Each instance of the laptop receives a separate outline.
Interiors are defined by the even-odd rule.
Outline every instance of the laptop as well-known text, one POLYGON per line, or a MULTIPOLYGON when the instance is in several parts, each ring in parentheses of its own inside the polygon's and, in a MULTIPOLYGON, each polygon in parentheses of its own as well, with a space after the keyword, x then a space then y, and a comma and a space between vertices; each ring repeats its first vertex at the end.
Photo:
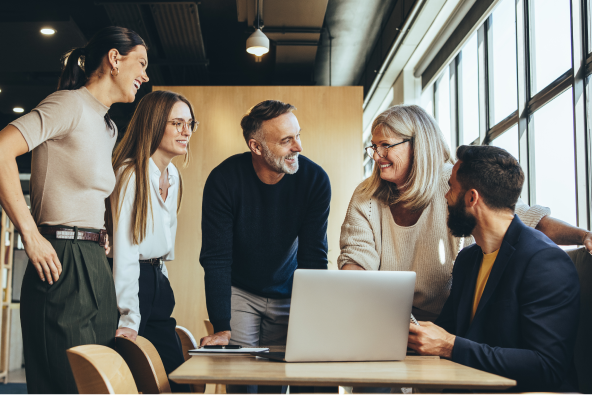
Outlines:
POLYGON ((287 338, 286 353, 251 353, 260 357, 289 362, 369 361, 390 361, 403 360, 406 355, 410 318, 415 285, 416 273, 399 271, 313 270, 299 269, 295 270, 287 338))

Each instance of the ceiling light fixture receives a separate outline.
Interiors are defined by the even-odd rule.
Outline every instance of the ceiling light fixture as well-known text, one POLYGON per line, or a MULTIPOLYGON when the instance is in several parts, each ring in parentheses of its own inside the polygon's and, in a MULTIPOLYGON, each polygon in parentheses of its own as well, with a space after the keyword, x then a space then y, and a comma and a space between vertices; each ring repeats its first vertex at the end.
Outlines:
POLYGON ((260 61, 259 57, 269 52, 269 39, 261 30, 260 21, 259 0, 257 0, 257 28, 254 33, 250 35, 246 42, 247 52, 256 56, 258 61, 260 61))
POLYGON ((23 113, 24 111, 25 110, 21 107, 14 107, 13 110, 15 113, 23 113))
POLYGON ((43 28, 39 31, 44 35, 52 35, 56 33, 56 30, 52 28, 43 28))

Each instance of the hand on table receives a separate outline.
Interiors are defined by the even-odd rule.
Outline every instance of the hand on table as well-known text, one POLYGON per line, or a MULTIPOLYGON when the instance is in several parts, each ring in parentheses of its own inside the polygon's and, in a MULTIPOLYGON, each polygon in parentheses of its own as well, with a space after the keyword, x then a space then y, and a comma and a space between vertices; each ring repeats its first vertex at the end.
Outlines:
POLYGON ((118 337, 124 337, 129 339, 133 341, 136 341, 138 335, 136 331, 130 328, 124 327, 117 329, 116 332, 115 336, 118 337))
POLYGON ((231 337, 231 331, 223 331, 212 334, 214 335, 204 337, 200 339, 200 347, 207 345, 228 345, 229 341, 231 337))
POLYGON ((452 354, 453 349, 456 336, 449 333, 442 328, 430 322, 420 321, 420 327, 414 324, 410 324, 408 343, 408 347, 416 351, 421 355, 431 355, 438 356, 450 359, 452 354))
POLYGON ((51 286, 56 280, 57 282, 62 271, 62 266, 53 247, 50 242, 36 230, 29 235, 23 235, 23 243, 27 254, 42 281, 47 281, 51 286))

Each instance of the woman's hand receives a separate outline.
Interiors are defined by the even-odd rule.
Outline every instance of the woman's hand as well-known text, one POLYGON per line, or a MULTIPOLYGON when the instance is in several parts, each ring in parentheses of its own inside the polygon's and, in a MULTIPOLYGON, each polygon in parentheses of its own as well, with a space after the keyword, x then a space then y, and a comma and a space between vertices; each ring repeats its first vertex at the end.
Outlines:
POLYGON ((357 264, 346 264, 342 266, 341 270, 365 270, 364 268, 357 264))
POLYGON ((129 339, 133 341, 136 341, 138 335, 136 331, 130 328, 124 327, 117 329, 116 332, 115 337, 124 337, 129 339))
POLYGON ((110 251, 109 237, 108 234, 106 236, 105 245, 103 246, 105 250, 105 254, 108 255, 110 251))
POLYGON ((35 229, 28 235, 23 235, 23 243, 27 254, 42 281, 47 281, 51 286, 56 280, 57 282, 62 271, 62 266, 53 247, 50 242, 39 233, 37 229, 35 229))
POLYGON ((200 339, 200 347, 207 345, 228 345, 229 341, 231 337, 231 331, 223 331, 212 334, 214 335, 204 337, 200 339))

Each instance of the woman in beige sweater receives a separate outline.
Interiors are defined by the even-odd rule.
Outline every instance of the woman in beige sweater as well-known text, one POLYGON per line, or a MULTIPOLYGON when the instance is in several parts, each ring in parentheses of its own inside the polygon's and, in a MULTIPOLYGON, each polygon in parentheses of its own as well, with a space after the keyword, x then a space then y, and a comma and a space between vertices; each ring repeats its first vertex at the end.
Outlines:
MULTIPOLYGON (((376 162, 372 175, 358 186, 353 195, 341 231, 340 245, 341 253, 338 259, 338 267, 343 270, 390 270, 415 271, 417 275, 413 307, 413 313, 418 320, 436 320, 449 294, 453 264, 459 251, 475 241, 471 238, 458 238, 451 235, 447 226, 447 205, 445 195, 449 188, 448 183, 453 165, 451 154, 436 121, 419 106, 411 105, 401 105, 389 108, 378 116, 372 124, 372 146, 366 149, 376 162)), ((583 244, 592 251, 592 234, 549 217, 550 209, 539 206, 530 207, 519 200, 515 211, 526 225, 539 229, 558 244, 583 244)))

